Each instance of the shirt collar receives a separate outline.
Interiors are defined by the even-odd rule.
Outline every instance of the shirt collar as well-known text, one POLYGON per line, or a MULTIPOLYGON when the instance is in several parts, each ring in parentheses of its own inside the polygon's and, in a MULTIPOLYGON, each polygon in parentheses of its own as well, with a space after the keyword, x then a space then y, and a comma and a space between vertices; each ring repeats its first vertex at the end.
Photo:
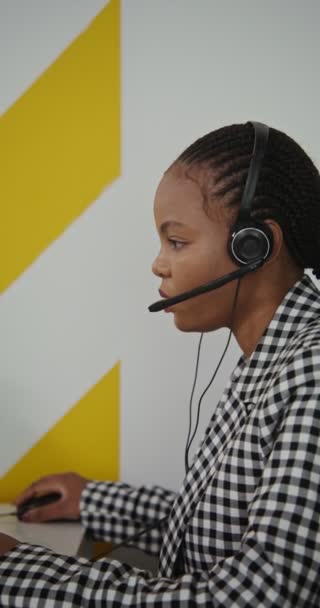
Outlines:
POLYGON ((309 276, 305 274, 294 285, 288 292, 280 304, 267 328, 258 343, 253 353, 247 359, 244 354, 240 359, 233 375, 233 381, 237 381, 237 390, 243 399, 250 397, 250 392, 257 391, 259 380, 263 383, 263 378, 268 369, 277 361, 281 352, 301 329, 316 318, 320 319, 320 306, 319 291, 309 276))

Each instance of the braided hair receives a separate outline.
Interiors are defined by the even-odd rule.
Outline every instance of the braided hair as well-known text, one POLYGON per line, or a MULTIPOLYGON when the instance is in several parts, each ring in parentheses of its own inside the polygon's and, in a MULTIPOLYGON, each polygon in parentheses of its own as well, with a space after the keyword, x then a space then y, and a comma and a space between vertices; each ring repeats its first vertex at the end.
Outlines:
MULTIPOLYGON (((320 279, 320 177, 317 169, 310 158, 298 144, 283 132, 270 127, 268 143, 251 210, 252 217, 257 220, 272 219, 278 223, 282 229, 286 245, 291 256, 300 267, 313 269, 316 276, 320 279)), ((252 154, 254 139, 254 130, 250 123, 227 126, 207 134, 196 141, 183 151, 174 164, 181 163, 188 169, 195 167, 204 168, 204 183, 200 184, 204 198, 204 205, 207 210, 212 198, 217 197, 230 208, 239 206, 242 196, 252 154)))

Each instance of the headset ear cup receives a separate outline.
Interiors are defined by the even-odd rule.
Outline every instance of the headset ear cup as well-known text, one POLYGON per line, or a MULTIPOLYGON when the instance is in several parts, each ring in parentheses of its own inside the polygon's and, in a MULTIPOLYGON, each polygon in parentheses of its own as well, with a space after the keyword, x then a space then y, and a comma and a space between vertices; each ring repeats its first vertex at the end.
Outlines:
POLYGON ((242 225, 235 226, 229 244, 229 252, 233 261, 241 265, 246 265, 262 259, 265 260, 271 255, 273 243, 273 237, 272 232, 268 225, 264 223, 253 222, 242 225))

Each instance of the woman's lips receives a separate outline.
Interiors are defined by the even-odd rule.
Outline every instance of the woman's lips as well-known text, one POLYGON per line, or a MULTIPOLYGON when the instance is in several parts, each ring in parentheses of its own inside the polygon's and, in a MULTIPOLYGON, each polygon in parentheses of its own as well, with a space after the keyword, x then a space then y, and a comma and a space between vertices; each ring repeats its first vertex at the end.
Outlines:
MULTIPOLYGON (((163 291, 164 290, 159 289, 159 293, 161 297, 166 299, 170 297, 168 294, 163 291)), ((169 313, 167 312, 171 312, 171 308, 169 307, 165 308, 164 307, 164 312, 169 313)))
POLYGON ((169 298, 169 295, 165 293, 165 292, 160 289, 159 288, 159 293, 162 298, 169 298))

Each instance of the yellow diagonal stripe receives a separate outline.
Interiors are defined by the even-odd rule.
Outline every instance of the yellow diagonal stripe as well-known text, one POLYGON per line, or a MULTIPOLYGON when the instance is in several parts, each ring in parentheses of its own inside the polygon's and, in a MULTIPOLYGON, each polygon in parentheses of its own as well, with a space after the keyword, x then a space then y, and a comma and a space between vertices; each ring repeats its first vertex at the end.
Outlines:
POLYGON ((0 481, 0 502, 10 502, 21 491, 34 480, 42 476, 57 472, 76 471, 90 479, 103 479, 117 480, 119 475, 119 405, 120 365, 118 364, 109 372, 47 433, 27 452, 21 460, 14 465, 0 481))
POLYGON ((107 185, 120 174, 120 0, 111 0, 91 24, 57 59, 26 92, 0 119, 0 214, 0 256, 1 260, 0 291, 4 289, 26 269, 35 259, 75 218, 79 216, 107 185))

